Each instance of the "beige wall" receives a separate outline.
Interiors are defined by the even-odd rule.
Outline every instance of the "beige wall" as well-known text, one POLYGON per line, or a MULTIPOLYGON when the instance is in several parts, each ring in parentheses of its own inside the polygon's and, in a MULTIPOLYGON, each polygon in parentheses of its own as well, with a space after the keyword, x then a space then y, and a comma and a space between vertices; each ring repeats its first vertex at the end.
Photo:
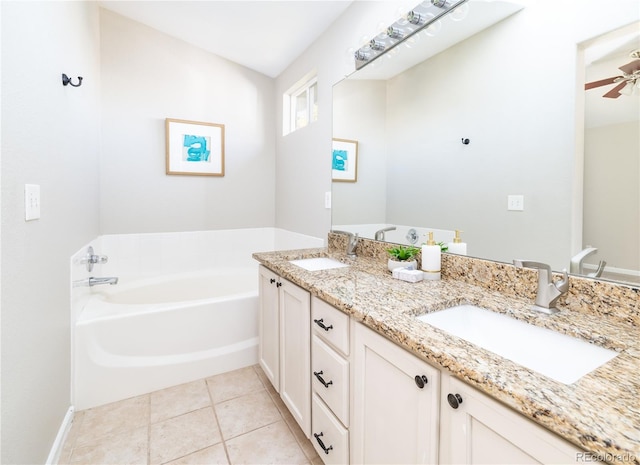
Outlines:
POLYGON ((100 173, 101 202, 100 207, 102 234, 182 231, 272 226, 275 220, 274 204, 275 174, 275 110, 274 81, 270 78, 106 10, 101 10, 101 48, 102 88, 101 122, 102 140, 100 173), (172 118, 225 124, 225 177, 193 176, 166 176, 165 171, 165 118, 172 118))
POLYGON ((2 374, 2 463, 44 463, 70 403, 70 308, 69 257, 98 233, 98 171, 99 139, 98 116, 100 76, 98 7, 92 2, 6 2, 2 3, 2 179, 2 277, 2 374), (39 184, 41 188, 41 220, 25 222, 23 191, 25 183, 39 184), (62 87, 61 73, 85 78, 80 88, 62 87))

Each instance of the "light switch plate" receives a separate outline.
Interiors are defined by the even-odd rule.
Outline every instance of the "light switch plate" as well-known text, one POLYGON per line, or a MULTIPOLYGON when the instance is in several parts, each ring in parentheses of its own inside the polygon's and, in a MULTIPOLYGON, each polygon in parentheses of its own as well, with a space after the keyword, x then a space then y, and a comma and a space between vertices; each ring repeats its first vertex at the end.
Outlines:
POLYGON ((330 192, 325 192, 325 209, 331 209, 331 192, 329 191, 330 192))
POLYGON ((35 220, 40 218, 40 186, 35 184, 25 184, 25 221, 35 220))
POLYGON ((524 195, 508 195, 508 202, 507 209, 510 211, 523 211, 524 209, 524 195))

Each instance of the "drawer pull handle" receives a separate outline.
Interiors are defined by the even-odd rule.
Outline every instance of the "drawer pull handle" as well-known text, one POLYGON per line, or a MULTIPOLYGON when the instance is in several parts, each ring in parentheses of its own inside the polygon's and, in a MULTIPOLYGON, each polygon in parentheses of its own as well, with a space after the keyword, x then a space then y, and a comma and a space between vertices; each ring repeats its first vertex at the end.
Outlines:
POLYGON ((423 389, 428 382, 428 380, 426 376, 424 375, 416 375, 414 379, 417 386, 421 389, 423 389))
POLYGON ((458 394, 453 394, 449 393, 447 397, 447 400, 449 404, 453 409, 457 409, 459 406, 463 401, 462 397, 458 394))
POLYGON ((333 384, 333 382, 332 381, 326 382, 325 381, 322 377, 323 371, 319 371, 321 372, 313 372, 313 373, 320 382, 327 388, 330 387, 328 386, 333 384))
POLYGON ((277 282, 276 285, 277 289, 278 288, 282 286, 282 282, 277 282))
POLYGON ((323 319, 314 319, 314 322, 320 327, 326 331, 329 331, 330 329, 334 329, 332 325, 327 326, 323 323, 323 319))
POLYGON ((272 284, 276 282, 277 281, 273 278, 270 278, 270 283, 272 284))
POLYGON ((314 433, 314 437, 315 437, 318 443, 325 453, 325 454, 329 454, 329 451, 334 449, 333 448, 331 445, 327 448, 324 444, 322 440, 319 438, 323 436, 323 434, 322 432, 318 433, 320 434, 314 433))

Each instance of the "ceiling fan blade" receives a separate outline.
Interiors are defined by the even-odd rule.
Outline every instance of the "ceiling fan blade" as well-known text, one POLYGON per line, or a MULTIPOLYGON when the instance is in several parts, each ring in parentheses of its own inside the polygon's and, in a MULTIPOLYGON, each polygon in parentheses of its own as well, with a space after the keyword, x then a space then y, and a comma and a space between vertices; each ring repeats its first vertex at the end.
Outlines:
POLYGON ((638 59, 619 67, 620 70, 627 74, 632 74, 637 71, 640 70, 640 59, 638 59))
POLYGON ((621 95, 618 90, 620 90, 626 86, 627 82, 625 81, 623 82, 622 82, 605 94, 604 93, 603 97, 608 98, 617 98, 621 95))
POLYGON ((616 76, 614 77, 613 77, 588 83, 585 84, 585 90, 587 90, 598 87, 614 83, 616 79, 621 78, 621 76, 616 76))

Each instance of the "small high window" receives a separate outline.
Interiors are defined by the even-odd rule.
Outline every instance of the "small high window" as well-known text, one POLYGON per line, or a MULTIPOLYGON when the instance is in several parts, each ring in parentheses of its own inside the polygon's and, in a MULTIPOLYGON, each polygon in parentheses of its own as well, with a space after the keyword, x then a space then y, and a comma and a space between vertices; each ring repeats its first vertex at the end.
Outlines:
POLYGON ((304 127, 313 122, 317 121, 318 114, 317 93, 317 78, 314 73, 312 76, 306 76, 297 83, 286 92, 283 97, 283 134, 286 135, 294 131, 304 127))

